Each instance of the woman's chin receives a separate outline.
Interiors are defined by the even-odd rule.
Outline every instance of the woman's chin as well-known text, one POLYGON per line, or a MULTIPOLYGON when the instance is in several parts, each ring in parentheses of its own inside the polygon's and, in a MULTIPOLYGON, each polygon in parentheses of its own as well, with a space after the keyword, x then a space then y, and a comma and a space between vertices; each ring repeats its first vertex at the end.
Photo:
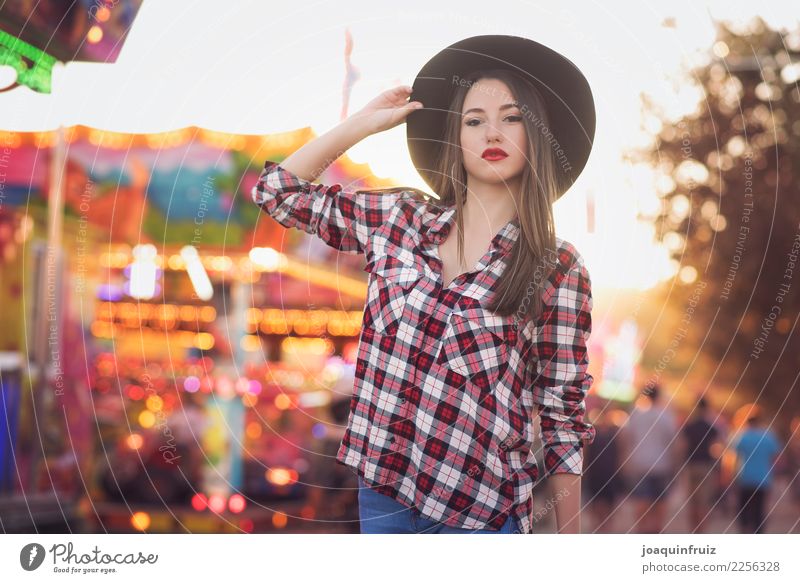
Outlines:
POLYGON ((514 172, 504 169, 501 172, 499 168, 494 171, 487 171, 483 169, 479 172, 472 174, 472 178, 486 185, 505 185, 521 176, 521 172, 514 172))

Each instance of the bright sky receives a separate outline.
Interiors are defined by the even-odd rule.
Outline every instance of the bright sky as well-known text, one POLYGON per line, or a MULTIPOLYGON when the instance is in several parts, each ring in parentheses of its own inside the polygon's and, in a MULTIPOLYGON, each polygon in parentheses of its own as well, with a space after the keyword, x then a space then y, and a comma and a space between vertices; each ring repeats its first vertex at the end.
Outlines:
MULTIPOLYGON (((637 213, 658 206, 651 171, 632 167, 621 160, 626 148, 648 144, 648 136, 641 129, 639 93, 646 92, 676 117, 695 108, 701 95, 679 76, 682 63, 696 62, 714 41, 711 17, 742 22, 758 13, 773 26, 798 26, 795 2, 681 1, 608 3, 586 1, 568 3, 507 1, 501 5, 469 0, 442 2, 407 0, 401 3, 378 3, 373 0, 282 3, 251 1, 146 0, 116 65, 73 63, 55 69, 52 95, 42 95, 23 88, 0 95, 0 128, 10 130, 45 130, 77 123, 115 131, 157 132, 196 124, 213 130, 250 134, 265 134, 311 126, 319 134, 338 123, 343 98, 345 28, 353 37, 352 62, 361 72, 350 97, 351 113, 387 87, 412 83, 420 67, 435 53, 459 39, 480 34, 511 34, 532 38, 570 57, 584 72, 594 90, 598 119, 595 144, 588 166, 577 183, 555 206, 559 235, 573 242, 587 260, 595 287, 644 289, 675 272, 664 249, 654 244, 652 227, 636 219, 637 213), (596 232, 587 234, 586 196, 596 200, 596 232), (675 27, 662 26, 667 18, 674 20, 675 27)), ((356 162, 368 162, 375 173, 409 185, 426 187, 410 163, 403 126, 366 139, 348 152, 356 162)))

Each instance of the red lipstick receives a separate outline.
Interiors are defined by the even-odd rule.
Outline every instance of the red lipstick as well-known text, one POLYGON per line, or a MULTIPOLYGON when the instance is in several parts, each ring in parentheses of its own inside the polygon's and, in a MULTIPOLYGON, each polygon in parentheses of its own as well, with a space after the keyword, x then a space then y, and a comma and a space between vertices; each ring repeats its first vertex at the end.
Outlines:
POLYGON ((494 161, 501 160, 509 156, 503 149, 497 148, 487 148, 482 154, 482 158, 490 161, 494 161))

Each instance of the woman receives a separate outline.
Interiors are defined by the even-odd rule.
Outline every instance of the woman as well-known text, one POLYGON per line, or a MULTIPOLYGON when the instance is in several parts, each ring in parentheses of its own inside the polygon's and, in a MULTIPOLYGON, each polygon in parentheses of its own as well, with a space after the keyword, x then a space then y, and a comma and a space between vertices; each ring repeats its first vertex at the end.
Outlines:
POLYGON ((591 286, 586 266, 574 245, 554 235, 552 204, 576 178, 586 163, 594 133, 594 107, 587 81, 570 61, 532 40, 502 35, 466 38, 439 53, 424 66, 412 87, 403 86, 384 92, 351 117, 304 146, 280 163, 267 160, 252 199, 283 226, 302 229, 344 252, 365 254, 370 277, 349 420, 336 460, 358 473, 361 532, 530 533, 532 528, 532 488, 540 474, 532 451, 534 417, 539 414, 544 447, 544 466, 559 500, 555 511, 559 532, 578 532, 583 443, 592 441, 595 429, 583 419, 585 395, 594 379, 587 373, 586 342, 591 330, 591 286), (331 162, 363 138, 406 121, 411 160, 440 199, 432 202, 414 188, 347 191, 341 185, 311 184, 331 162))

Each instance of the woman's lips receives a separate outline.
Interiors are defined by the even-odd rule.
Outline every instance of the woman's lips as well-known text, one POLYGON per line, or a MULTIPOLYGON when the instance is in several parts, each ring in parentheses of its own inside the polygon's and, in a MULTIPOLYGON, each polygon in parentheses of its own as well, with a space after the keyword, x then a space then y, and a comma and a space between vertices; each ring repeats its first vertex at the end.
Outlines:
POLYGON ((505 152, 499 149, 486 149, 482 155, 482 158, 489 161, 496 161, 504 159, 508 156, 505 152))

